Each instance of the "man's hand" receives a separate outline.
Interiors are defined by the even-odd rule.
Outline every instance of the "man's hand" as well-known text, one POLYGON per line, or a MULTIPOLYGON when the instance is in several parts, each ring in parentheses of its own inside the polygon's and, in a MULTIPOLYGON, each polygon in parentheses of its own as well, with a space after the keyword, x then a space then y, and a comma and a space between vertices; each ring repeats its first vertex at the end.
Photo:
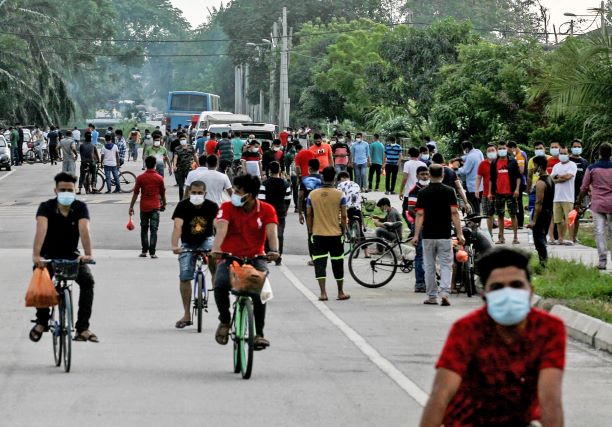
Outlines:
POLYGON ((475 197, 476 199, 480 199, 480 192, 475 192, 475 197))
POLYGON ((467 214, 471 214, 473 210, 471 205, 472 204, 468 203, 465 205, 465 209, 467 214))
POLYGON ((166 204, 165 203, 161 205, 160 208, 160 212, 164 212, 166 208, 166 204))
POLYGON ((517 189, 514 193, 513 197, 516 199, 520 198, 519 197, 519 192, 517 189))
POLYGON ((416 247, 418 245, 419 241, 419 236, 417 235, 415 235, 411 241, 412 245, 416 247))
POLYGON ((532 229, 535 225, 536 224, 532 221, 526 226, 528 229, 532 229))
POLYGON ((34 264, 37 268, 43 268, 47 265, 43 262, 44 260, 45 259, 40 256, 34 256, 33 255, 32 260, 34 264))
POLYGON ((269 251, 267 254, 267 256, 268 260, 273 261, 275 261, 279 259, 280 258, 280 254, 278 252, 274 251, 269 251))
POLYGON ((93 259, 91 255, 84 255, 79 257, 79 261, 83 263, 87 263, 91 261, 93 259))
POLYGON ((299 222, 302 226, 304 224, 305 220, 303 213, 300 212, 299 215, 299 222))
POLYGON ((180 254, 182 252, 182 248, 178 246, 174 246, 176 247, 172 247, 172 250, 174 254, 180 254))
POLYGON ((465 245, 466 240, 465 239, 463 235, 458 235, 460 236, 457 236, 458 241, 462 246, 465 245))
POLYGON ((493 201, 495 197, 493 196, 495 195, 490 194, 486 197, 491 201, 493 201))
POLYGON ((132 216, 134 215, 134 210, 131 206, 129 209, 129 215, 132 216))

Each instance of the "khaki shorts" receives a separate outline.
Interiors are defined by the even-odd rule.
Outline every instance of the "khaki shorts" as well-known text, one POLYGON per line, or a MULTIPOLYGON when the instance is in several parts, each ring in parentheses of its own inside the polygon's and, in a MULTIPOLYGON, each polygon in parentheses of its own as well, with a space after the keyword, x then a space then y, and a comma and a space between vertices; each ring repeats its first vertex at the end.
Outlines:
POLYGON ((553 215, 554 223, 557 224, 567 222, 568 214, 573 210, 574 204, 571 202, 553 202, 553 215))

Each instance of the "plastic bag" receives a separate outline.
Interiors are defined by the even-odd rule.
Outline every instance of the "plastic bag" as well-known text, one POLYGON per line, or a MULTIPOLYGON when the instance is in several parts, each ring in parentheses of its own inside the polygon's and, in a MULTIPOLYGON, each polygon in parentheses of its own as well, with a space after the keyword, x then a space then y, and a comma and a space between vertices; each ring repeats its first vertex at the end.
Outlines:
POLYGON ((134 230, 135 226, 132 220, 132 216, 130 214, 128 222, 126 225, 127 230, 131 230, 130 231, 134 230))
POLYGON ((241 292, 249 292, 259 294, 263 287, 267 274, 256 269, 252 265, 248 264, 241 265, 234 260, 230 266, 230 282, 233 290, 241 292))
POLYGON ((59 302, 56 290, 50 277, 49 271, 45 268, 35 268, 25 297, 25 307, 47 308, 57 305, 59 302))
POLYGON ((504 228, 507 229, 512 229, 512 220, 509 218, 505 218, 504 221, 504 228))
POLYGON ((274 298, 274 295, 271 286, 271 284, 268 278, 266 278, 262 289, 260 294, 260 298, 262 302, 264 304, 274 298))
POLYGON ((573 226, 575 222, 578 217, 578 211, 577 209, 573 209, 568 215, 568 226, 571 227, 573 226))

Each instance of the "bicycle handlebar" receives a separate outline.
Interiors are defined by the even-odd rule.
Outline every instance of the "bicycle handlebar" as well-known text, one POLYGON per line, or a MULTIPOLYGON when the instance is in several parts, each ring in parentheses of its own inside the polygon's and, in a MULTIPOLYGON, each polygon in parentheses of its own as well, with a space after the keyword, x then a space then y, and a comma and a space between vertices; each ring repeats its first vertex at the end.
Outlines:
POLYGON ((253 257, 239 257, 235 256, 230 253, 223 252, 222 254, 221 252, 221 258, 224 259, 232 261, 236 261, 240 263, 241 264, 243 264, 251 260, 257 259, 260 260, 267 260, 269 256, 265 255, 257 255, 253 257))
POLYGON ((92 259, 90 260, 85 260, 85 261, 81 259, 72 260, 62 259, 44 259, 40 261, 46 264, 50 263, 67 264, 75 264, 77 263, 82 264, 86 264, 95 265, 96 261, 92 259))

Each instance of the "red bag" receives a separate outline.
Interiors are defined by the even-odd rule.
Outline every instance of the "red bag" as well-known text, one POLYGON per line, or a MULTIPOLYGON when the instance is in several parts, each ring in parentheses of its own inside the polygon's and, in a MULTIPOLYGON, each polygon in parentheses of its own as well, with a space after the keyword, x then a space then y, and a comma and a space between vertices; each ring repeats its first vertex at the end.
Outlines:
POLYGON ((504 228, 507 229, 512 229, 512 220, 508 218, 505 218, 504 221, 504 228))
POLYGON ((134 230, 135 226, 132 220, 132 216, 130 214, 128 222, 126 226, 127 230, 134 230))
POLYGON ((575 222, 578 217, 578 213, 577 209, 573 209, 568 215, 568 226, 571 227, 573 226, 575 222))
POLYGON ((57 305, 59 302, 56 290, 50 277, 49 271, 45 268, 35 268, 25 297, 25 307, 47 308, 57 305))

